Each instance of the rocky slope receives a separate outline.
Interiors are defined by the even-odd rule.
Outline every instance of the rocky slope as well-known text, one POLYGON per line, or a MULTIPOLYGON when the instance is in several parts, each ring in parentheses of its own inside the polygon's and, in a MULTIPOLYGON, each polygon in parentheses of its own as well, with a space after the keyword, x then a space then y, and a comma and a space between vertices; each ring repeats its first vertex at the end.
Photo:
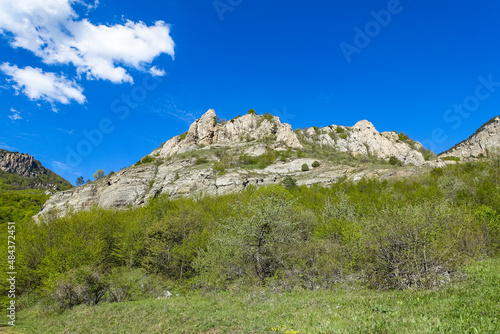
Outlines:
POLYGON ((61 190, 68 189, 72 187, 70 183, 58 175, 43 167, 39 160, 35 160, 33 156, 26 154, 4 150, 0 150, 0 189, 5 188, 12 190, 13 189, 42 189, 61 190))
POLYGON ((151 198, 163 193, 173 197, 193 195, 219 195, 243 190, 250 185, 267 185, 281 182, 287 176, 295 177, 299 185, 321 184, 327 186, 343 178, 357 181, 363 178, 385 178, 403 176, 421 172, 423 167, 444 165, 440 160, 429 161, 422 146, 403 135, 392 132, 379 133, 369 121, 361 121, 352 127, 333 126, 292 131, 290 124, 281 123, 277 116, 249 114, 221 123, 213 110, 209 110, 199 119, 192 124, 186 133, 172 138, 132 167, 86 185, 53 195, 45 205, 41 215, 52 212, 60 216, 72 210, 80 210, 96 205, 106 208, 121 208, 145 204, 151 198), (386 162, 393 156, 400 166, 394 166, 386 162), (310 170, 302 170, 305 163, 310 170), (313 168, 315 160, 320 164, 313 168))
POLYGON ((439 155, 442 158, 454 157, 459 158, 464 161, 476 160, 479 157, 488 155, 488 150, 496 149, 500 148, 500 116, 493 118, 478 129, 472 136, 439 155))

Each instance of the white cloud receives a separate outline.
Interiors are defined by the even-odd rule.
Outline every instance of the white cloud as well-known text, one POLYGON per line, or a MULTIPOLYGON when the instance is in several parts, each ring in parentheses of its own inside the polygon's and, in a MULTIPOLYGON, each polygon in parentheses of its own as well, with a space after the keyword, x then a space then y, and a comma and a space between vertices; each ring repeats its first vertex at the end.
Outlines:
POLYGON ((0 66, 0 70, 10 77, 16 83, 12 86, 17 92, 21 91, 32 100, 44 100, 51 103, 58 102, 64 104, 68 104, 73 100, 81 104, 85 102, 86 98, 82 93, 83 89, 79 85, 63 76, 59 76, 53 73, 44 73, 41 69, 31 67, 19 68, 15 65, 11 65, 8 63, 4 63, 0 66))
POLYGON ((164 70, 159 69, 154 66, 149 69, 149 73, 154 76, 164 76, 166 74, 164 70))
POLYGON ((20 115, 20 111, 15 110, 17 109, 11 108, 10 110, 12 113, 12 115, 7 116, 13 121, 20 120, 23 118, 20 115))
POLYGON ((71 64, 75 66, 79 74, 84 74, 89 79, 103 79, 117 83, 133 81, 126 68, 132 68, 143 71, 148 71, 157 75, 164 75, 164 72, 151 65, 155 58, 164 53, 174 57, 174 43, 170 35, 170 27, 164 21, 157 21, 153 26, 148 26, 142 22, 133 22, 128 20, 123 24, 109 25, 94 25, 87 19, 80 19, 72 6, 78 4, 86 6, 89 10, 98 5, 98 0, 89 6, 84 0, 0 0, 0 32, 8 38, 12 47, 25 49, 32 52, 47 64, 71 64))
POLYGON ((16 120, 20 120, 23 118, 18 114, 15 114, 7 116, 12 120, 14 121, 16 120))

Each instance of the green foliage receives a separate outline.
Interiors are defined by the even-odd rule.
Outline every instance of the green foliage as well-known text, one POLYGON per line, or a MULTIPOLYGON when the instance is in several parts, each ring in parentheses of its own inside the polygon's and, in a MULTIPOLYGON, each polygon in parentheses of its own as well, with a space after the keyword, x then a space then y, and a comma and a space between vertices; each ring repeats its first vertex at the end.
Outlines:
POLYGON ((409 136, 404 133, 405 132, 400 132, 398 135, 398 139, 401 141, 406 141, 410 140, 409 136))
POLYGON ((262 118, 270 122, 271 123, 273 122, 274 116, 270 113, 266 112, 262 117, 264 117, 262 118))
POLYGON ((298 188, 297 181, 292 177, 288 175, 281 181, 281 186, 282 184, 284 188, 290 191, 294 189, 298 188))
POLYGON ((342 133, 338 136, 342 139, 347 139, 348 136, 347 133, 342 133))
POLYGON ((301 166, 301 170, 305 172, 305 171, 309 171, 309 166, 305 163, 301 166))
POLYGON ((76 179, 76 183, 75 183, 77 187, 83 185, 85 182, 84 178, 82 177, 84 176, 80 176, 76 179))
POLYGON ((100 169, 96 171, 97 172, 93 174, 93 178, 96 180, 100 179, 105 177, 106 175, 105 171, 101 169, 100 169))
POLYGON ((189 132, 185 132, 180 135, 180 140, 184 140, 186 137, 188 133, 189 132))
POLYGON ((277 151, 271 150, 267 150, 266 153, 259 156, 250 156, 246 154, 241 155, 238 160, 238 166, 245 168, 253 168, 262 169, 273 164, 280 155, 277 151))
POLYGON ((195 161, 195 165, 199 165, 204 164, 209 162, 209 160, 205 157, 197 157, 195 161))
POLYGON ((205 284, 217 285, 231 282, 242 278, 264 282, 266 278, 272 277, 281 269, 287 267, 289 251, 300 239, 297 220, 293 218, 293 200, 285 189, 278 186, 266 188, 259 188, 253 195, 250 202, 244 205, 239 205, 236 210, 239 214, 233 218, 229 218, 222 222, 217 234, 211 238, 206 250, 195 260, 195 266, 205 280, 205 284))
POLYGON ((389 164, 393 165, 394 166, 401 165, 401 163, 395 156, 391 156, 389 160, 389 164))
POLYGON ((19 190, 17 191, 0 191, 0 223, 13 222, 19 222, 26 218, 29 218, 38 213, 41 209, 46 200, 51 196, 45 195, 43 191, 39 190, 19 190))
POLYGON ((448 157, 440 157, 441 160, 446 161, 453 161, 460 162, 460 158, 458 157, 450 156, 446 156, 448 157))
MULTIPOLYGON (((152 157, 148 155, 148 156, 143 157, 140 161, 135 164, 135 166, 137 166, 155 161, 156 160, 152 157)), ((95 174, 94 177, 95 179, 95 174)))
POLYGON ((249 109, 247 113, 248 114, 256 115, 256 111, 253 109, 249 109))
POLYGON ((219 175, 224 175, 226 171, 226 168, 223 162, 215 162, 213 166, 213 170, 219 175))
MULTIPOLYGON (((60 218, 48 217, 37 223, 28 218, 40 208, 30 198, 38 198, 41 203, 48 197, 42 193, 12 192, 0 197, 2 213, 19 213, 19 217, 8 216, 4 221, 16 220, 16 261, 19 273, 16 284, 19 295, 32 303, 60 303, 60 307, 104 301, 123 301, 159 293, 167 286, 180 289, 228 289, 235 291, 266 289, 277 291, 300 289, 323 289, 350 280, 367 283, 374 289, 436 288, 445 283, 468 262, 500 255, 500 159, 485 159, 479 162, 447 166, 424 174, 396 180, 361 180, 356 183, 342 179, 328 187, 297 187, 294 178, 284 179, 281 185, 260 188, 248 187, 241 192, 223 196, 171 200, 162 194, 143 207, 117 211, 93 208, 60 218), (85 288, 87 274, 94 272, 100 275, 94 283, 105 283, 106 293, 100 297, 95 290, 85 288), (80 291, 90 291, 90 297, 79 295, 80 291), (55 291, 63 297, 53 299, 55 291)), ((5 239, 6 229, 0 229, 0 236, 5 239)))
POLYGON ((312 163, 312 167, 315 168, 319 167, 320 165, 321 164, 317 161, 315 161, 312 163))
POLYGON ((345 132, 345 129, 339 126, 335 128, 335 130, 337 134, 340 134, 345 132))
POLYGON ((273 328, 285 326, 300 333, 498 333, 498 304, 500 273, 500 258, 480 262, 466 268, 467 279, 462 280, 454 279, 453 283, 443 288, 430 291, 413 290, 399 291, 378 291, 345 281, 337 289, 299 290, 284 292, 264 288, 207 294, 189 292, 183 293, 173 290, 173 296, 167 300, 150 299, 124 303, 101 303, 94 307, 81 306, 64 312, 51 312, 43 305, 23 309, 16 314, 16 328, 19 332, 28 334, 77 332, 84 333, 160 333, 165 332, 173 334, 190 333, 273 333, 273 328))
POLYGON ((38 175, 37 177, 25 177, 12 173, 7 173, 0 169, 0 190, 15 190, 38 189, 52 189, 55 187, 60 190, 65 190, 69 189, 73 187, 70 183, 58 175, 54 173, 47 169, 45 174, 38 175))

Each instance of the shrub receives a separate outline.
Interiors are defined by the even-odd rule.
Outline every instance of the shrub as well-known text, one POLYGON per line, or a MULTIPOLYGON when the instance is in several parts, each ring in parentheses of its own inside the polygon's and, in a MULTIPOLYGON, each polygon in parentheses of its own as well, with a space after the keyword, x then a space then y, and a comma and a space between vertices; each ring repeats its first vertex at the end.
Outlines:
POLYGON ((305 163, 304 163, 301 168, 301 170, 305 172, 305 171, 309 171, 309 166, 305 163))
POLYGON ((345 129, 339 126, 335 128, 337 129, 335 130, 337 134, 344 133, 345 131, 345 129))
POLYGON ((89 305, 97 305, 102 301, 108 289, 109 285, 103 277, 103 275, 96 270, 89 267, 81 267, 81 268, 71 271, 63 278, 58 281, 55 287, 50 294, 51 298, 60 309, 70 309, 77 305, 85 303, 89 305))
POLYGON ((186 133, 182 133, 180 136, 180 140, 184 140, 186 137, 188 133, 189 132, 184 132, 186 133))
POLYGON ((312 164, 312 167, 315 168, 320 166, 320 163, 318 161, 314 161, 312 164))
POLYGON ((383 210, 376 215, 373 221, 366 223, 368 228, 363 236, 364 246, 364 253, 367 259, 368 277, 371 287, 378 289, 385 289, 428 288, 438 286, 448 280, 449 273, 455 270, 459 264, 463 263, 465 256, 463 245, 465 238, 470 238, 473 233, 468 227, 470 223, 466 214, 445 202, 438 203, 427 203, 383 210))
POLYGON ((152 157, 148 155, 148 156, 143 157, 140 161, 135 164, 137 166, 141 165, 142 164, 149 163, 154 161, 154 157, 153 159, 152 157))
POLYGON ((264 119, 272 123, 274 116, 270 113, 266 112, 263 116, 264 119))
POLYGON ((285 189, 290 190, 294 189, 298 187, 297 182, 294 178, 288 175, 281 181, 281 183, 285 189))
POLYGON ((213 166, 213 170, 219 175, 223 175, 225 172, 225 167, 224 163, 220 162, 215 162, 213 166))
POLYGON ((243 278, 264 283, 267 278, 273 277, 280 269, 288 267, 288 260, 287 255, 300 240, 300 232, 298 228, 298 222, 294 219, 292 207, 293 201, 291 197, 283 187, 275 186, 266 188, 260 188, 256 190, 250 202, 237 207, 237 215, 233 218, 229 218, 220 223, 220 227, 217 234, 211 238, 208 247, 195 261, 194 266, 201 275, 203 283, 208 286, 223 286, 237 279, 243 278))
POLYGON ((197 159, 196 157, 195 164, 198 165, 204 164, 209 162, 209 160, 205 157, 198 157, 197 159))
POLYGON ((247 113, 247 114, 256 115, 256 111, 253 109, 249 109, 247 113))
POLYGON ((460 158, 458 157, 452 156, 448 156, 446 157, 440 157, 441 160, 446 161, 453 161, 460 162, 460 158))
POLYGON ((401 163, 395 156, 391 156, 389 160, 389 164, 396 166, 397 165, 401 165, 401 163))
POLYGON ((348 136, 347 133, 343 133, 338 136, 342 139, 347 139, 348 136))

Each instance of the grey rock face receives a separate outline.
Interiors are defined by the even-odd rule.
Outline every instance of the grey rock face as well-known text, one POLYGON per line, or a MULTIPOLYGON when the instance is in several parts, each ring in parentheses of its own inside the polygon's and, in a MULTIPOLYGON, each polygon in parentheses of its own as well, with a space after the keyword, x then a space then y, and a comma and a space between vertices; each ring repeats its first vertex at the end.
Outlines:
POLYGON ((474 160, 483 155, 485 156, 488 154, 488 150, 491 150, 500 148, 500 117, 495 117, 481 127, 471 136, 457 145, 438 156, 442 158, 449 157, 457 157, 465 161, 474 160))
POLYGON ((168 141, 160 148, 153 151, 149 156, 166 158, 178 153, 182 153, 210 145, 229 146, 247 141, 253 139, 261 140, 267 138, 272 138, 277 142, 281 142, 286 145, 293 148, 300 148, 302 147, 296 135, 289 124, 281 123, 278 117, 273 117, 270 121, 260 116, 249 114, 231 120, 224 123, 218 123, 216 114, 214 110, 210 109, 199 119, 192 124, 185 136, 175 136, 168 141))
POLYGON ((36 161, 33 156, 27 154, 11 152, 3 150, 0 150, 0 170, 4 171, 4 172, 16 174, 20 176, 32 178, 48 173, 48 172, 37 159, 36 161))
POLYGON ((406 165, 412 164, 416 166, 431 165, 442 165, 441 161, 426 161, 422 153, 422 145, 417 142, 411 141, 411 145, 407 142, 401 141, 397 133, 393 132, 387 132, 379 133, 376 129, 373 124, 366 120, 358 121, 352 128, 348 127, 333 125, 319 129, 309 128, 302 132, 306 140, 312 143, 318 143, 323 146, 330 146, 342 152, 348 152, 357 155, 371 155, 388 161, 392 155, 406 165))
POLYGON ((38 216, 53 212, 61 216, 73 210, 81 210, 96 205, 105 208, 121 208, 144 205, 150 199, 162 194, 167 194, 172 198, 195 195, 221 195, 241 191, 250 185, 258 186, 279 183, 287 176, 294 177, 299 185, 309 185, 319 184, 328 186, 342 178, 357 181, 363 178, 383 178, 398 177, 420 172, 426 168, 410 169, 406 167, 395 168, 391 166, 365 166, 359 163, 348 165, 339 165, 322 159, 298 158, 298 152, 307 144, 326 146, 341 152, 347 152, 357 155, 371 155, 387 160, 393 155, 405 164, 423 167, 441 165, 441 161, 426 161, 420 151, 421 145, 415 142, 403 142, 395 132, 379 133, 369 121, 360 121, 351 128, 333 125, 319 129, 312 128, 294 132, 289 124, 281 123, 278 117, 260 116, 249 114, 223 123, 217 122, 217 116, 213 110, 209 110, 191 125, 187 133, 172 138, 149 155, 154 161, 129 168, 86 185, 53 195, 46 203, 44 209, 38 216), (262 168, 229 167, 222 173, 216 169, 216 163, 221 163, 225 156, 237 161, 242 155, 258 157, 272 150, 280 152, 293 152, 288 157, 276 160, 269 166, 262 168), (320 162, 320 167, 311 167, 316 159, 320 162), (201 155, 207 160, 198 162, 197 155, 201 155), (304 164, 309 167, 309 171, 301 171, 304 164))

